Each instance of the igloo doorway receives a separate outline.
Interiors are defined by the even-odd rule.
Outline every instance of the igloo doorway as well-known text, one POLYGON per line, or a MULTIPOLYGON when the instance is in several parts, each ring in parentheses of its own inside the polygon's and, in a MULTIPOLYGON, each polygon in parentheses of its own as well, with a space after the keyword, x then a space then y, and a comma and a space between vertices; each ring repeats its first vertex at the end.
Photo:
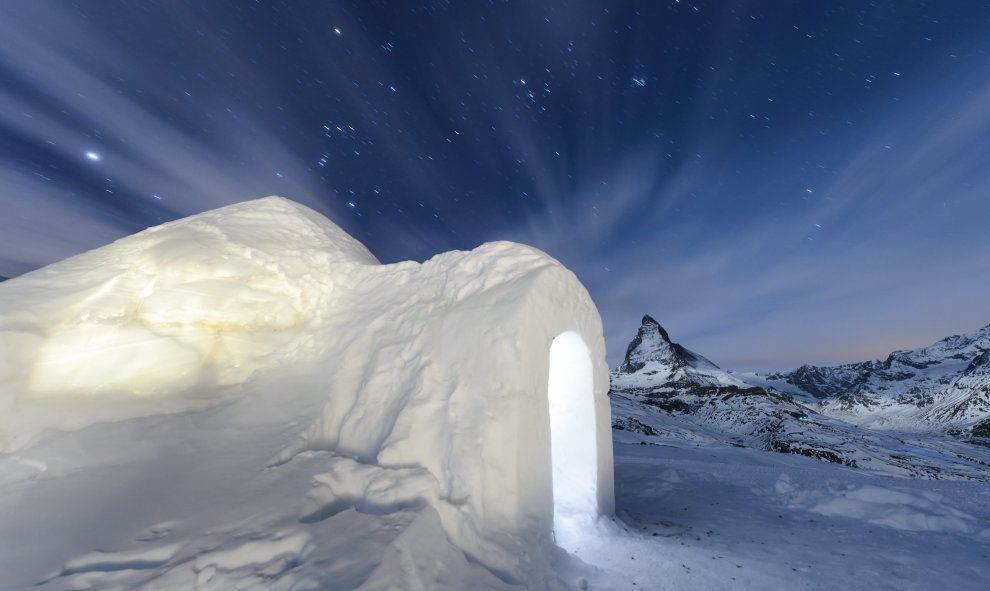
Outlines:
POLYGON ((598 469, 595 408, 593 388, 593 373, 590 351, 579 335, 571 331, 560 334, 552 341, 549 354, 549 368, 548 391, 550 423, 553 497, 554 503, 554 536, 557 543, 566 550, 573 550, 582 530, 596 518, 598 513, 598 469))

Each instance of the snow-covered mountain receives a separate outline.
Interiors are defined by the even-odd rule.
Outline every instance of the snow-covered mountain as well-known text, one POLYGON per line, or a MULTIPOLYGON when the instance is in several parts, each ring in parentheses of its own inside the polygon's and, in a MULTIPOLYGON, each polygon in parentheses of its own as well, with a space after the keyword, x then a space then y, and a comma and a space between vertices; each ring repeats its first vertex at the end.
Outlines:
POLYGON ((990 437, 990 325, 970 334, 950 336, 928 347, 893 352, 883 361, 873 361, 829 367, 805 365, 791 372, 776 373, 763 377, 767 385, 817 399, 817 411, 863 426, 919 432, 942 431, 979 440, 990 437))
POLYGON ((674 342, 656 320, 647 315, 630 344, 623 361, 611 374, 611 391, 614 429, 658 437, 674 435, 682 439, 725 442, 737 446, 804 455, 851 467, 870 468, 898 474, 933 478, 990 479, 990 451, 945 437, 935 438, 888 432, 877 433, 817 411, 814 397, 798 398, 784 391, 758 384, 721 369, 708 359, 674 342))

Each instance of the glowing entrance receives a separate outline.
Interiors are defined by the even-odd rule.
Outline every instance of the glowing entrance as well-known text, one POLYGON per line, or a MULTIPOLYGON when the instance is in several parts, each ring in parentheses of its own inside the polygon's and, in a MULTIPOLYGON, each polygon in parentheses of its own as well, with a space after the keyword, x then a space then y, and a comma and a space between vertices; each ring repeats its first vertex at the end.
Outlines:
POLYGON ((554 506, 554 533, 557 544, 568 550, 573 550, 579 538, 582 524, 587 525, 597 516, 597 470, 596 427, 593 391, 593 372, 589 350, 578 333, 566 332, 553 339, 549 354, 549 376, 548 389, 551 441, 552 475, 554 506))

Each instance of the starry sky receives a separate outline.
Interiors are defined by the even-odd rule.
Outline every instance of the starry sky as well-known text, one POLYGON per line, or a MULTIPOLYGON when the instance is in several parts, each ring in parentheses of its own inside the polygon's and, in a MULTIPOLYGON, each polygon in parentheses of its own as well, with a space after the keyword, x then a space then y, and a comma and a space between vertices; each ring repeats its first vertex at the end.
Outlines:
POLYGON ((287 196, 327 215, 388 263, 507 238, 541 248, 571 268, 588 288, 603 315, 610 365, 618 363, 644 312, 656 317, 676 340, 727 368, 760 369, 869 359, 982 327, 990 315, 990 2, 964 0, 698 1, 412 1, 58 1, 0 3, 0 275, 14 276, 177 217, 269 194, 287 196))

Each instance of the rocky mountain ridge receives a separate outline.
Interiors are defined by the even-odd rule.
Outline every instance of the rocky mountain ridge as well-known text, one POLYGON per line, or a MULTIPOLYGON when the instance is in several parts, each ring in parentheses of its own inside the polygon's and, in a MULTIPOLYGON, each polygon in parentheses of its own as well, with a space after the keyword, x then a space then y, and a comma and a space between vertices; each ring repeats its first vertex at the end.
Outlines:
MULTIPOLYGON (((948 437, 930 438, 910 434, 870 430, 820 411, 818 399, 807 391, 798 396, 772 386, 768 378, 756 384, 746 376, 727 372, 706 358, 674 342, 656 320, 647 315, 630 344, 623 361, 610 375, 614 430, 643 438, 643 442, 660 442, 667 436, 719 442, 741 447, 752 447, 768 451, 798 454, 852 467, 870 468, 896 474, 922 477, 990 480, 990 448, 969 445, 948 437)), ((858 384, 859 376, 850 367, 829 374, 832 379, 816 382, 822 392, 838 391, 844 380, 858 384)), ((787 381, 788 388, 792 391, 797 387, 787 381)))
POLYGON ((825 367, 805 365, 793 371, 768 374, 762 382, 770 387, 808 395, 818 400, 817 411, 863 426, 919 432, 942 431, 958 436, 987 437, 982 432, 990 430, 990 324, 970 334, 950 336, 924 348, 894 351, 884 360, 825 367))

